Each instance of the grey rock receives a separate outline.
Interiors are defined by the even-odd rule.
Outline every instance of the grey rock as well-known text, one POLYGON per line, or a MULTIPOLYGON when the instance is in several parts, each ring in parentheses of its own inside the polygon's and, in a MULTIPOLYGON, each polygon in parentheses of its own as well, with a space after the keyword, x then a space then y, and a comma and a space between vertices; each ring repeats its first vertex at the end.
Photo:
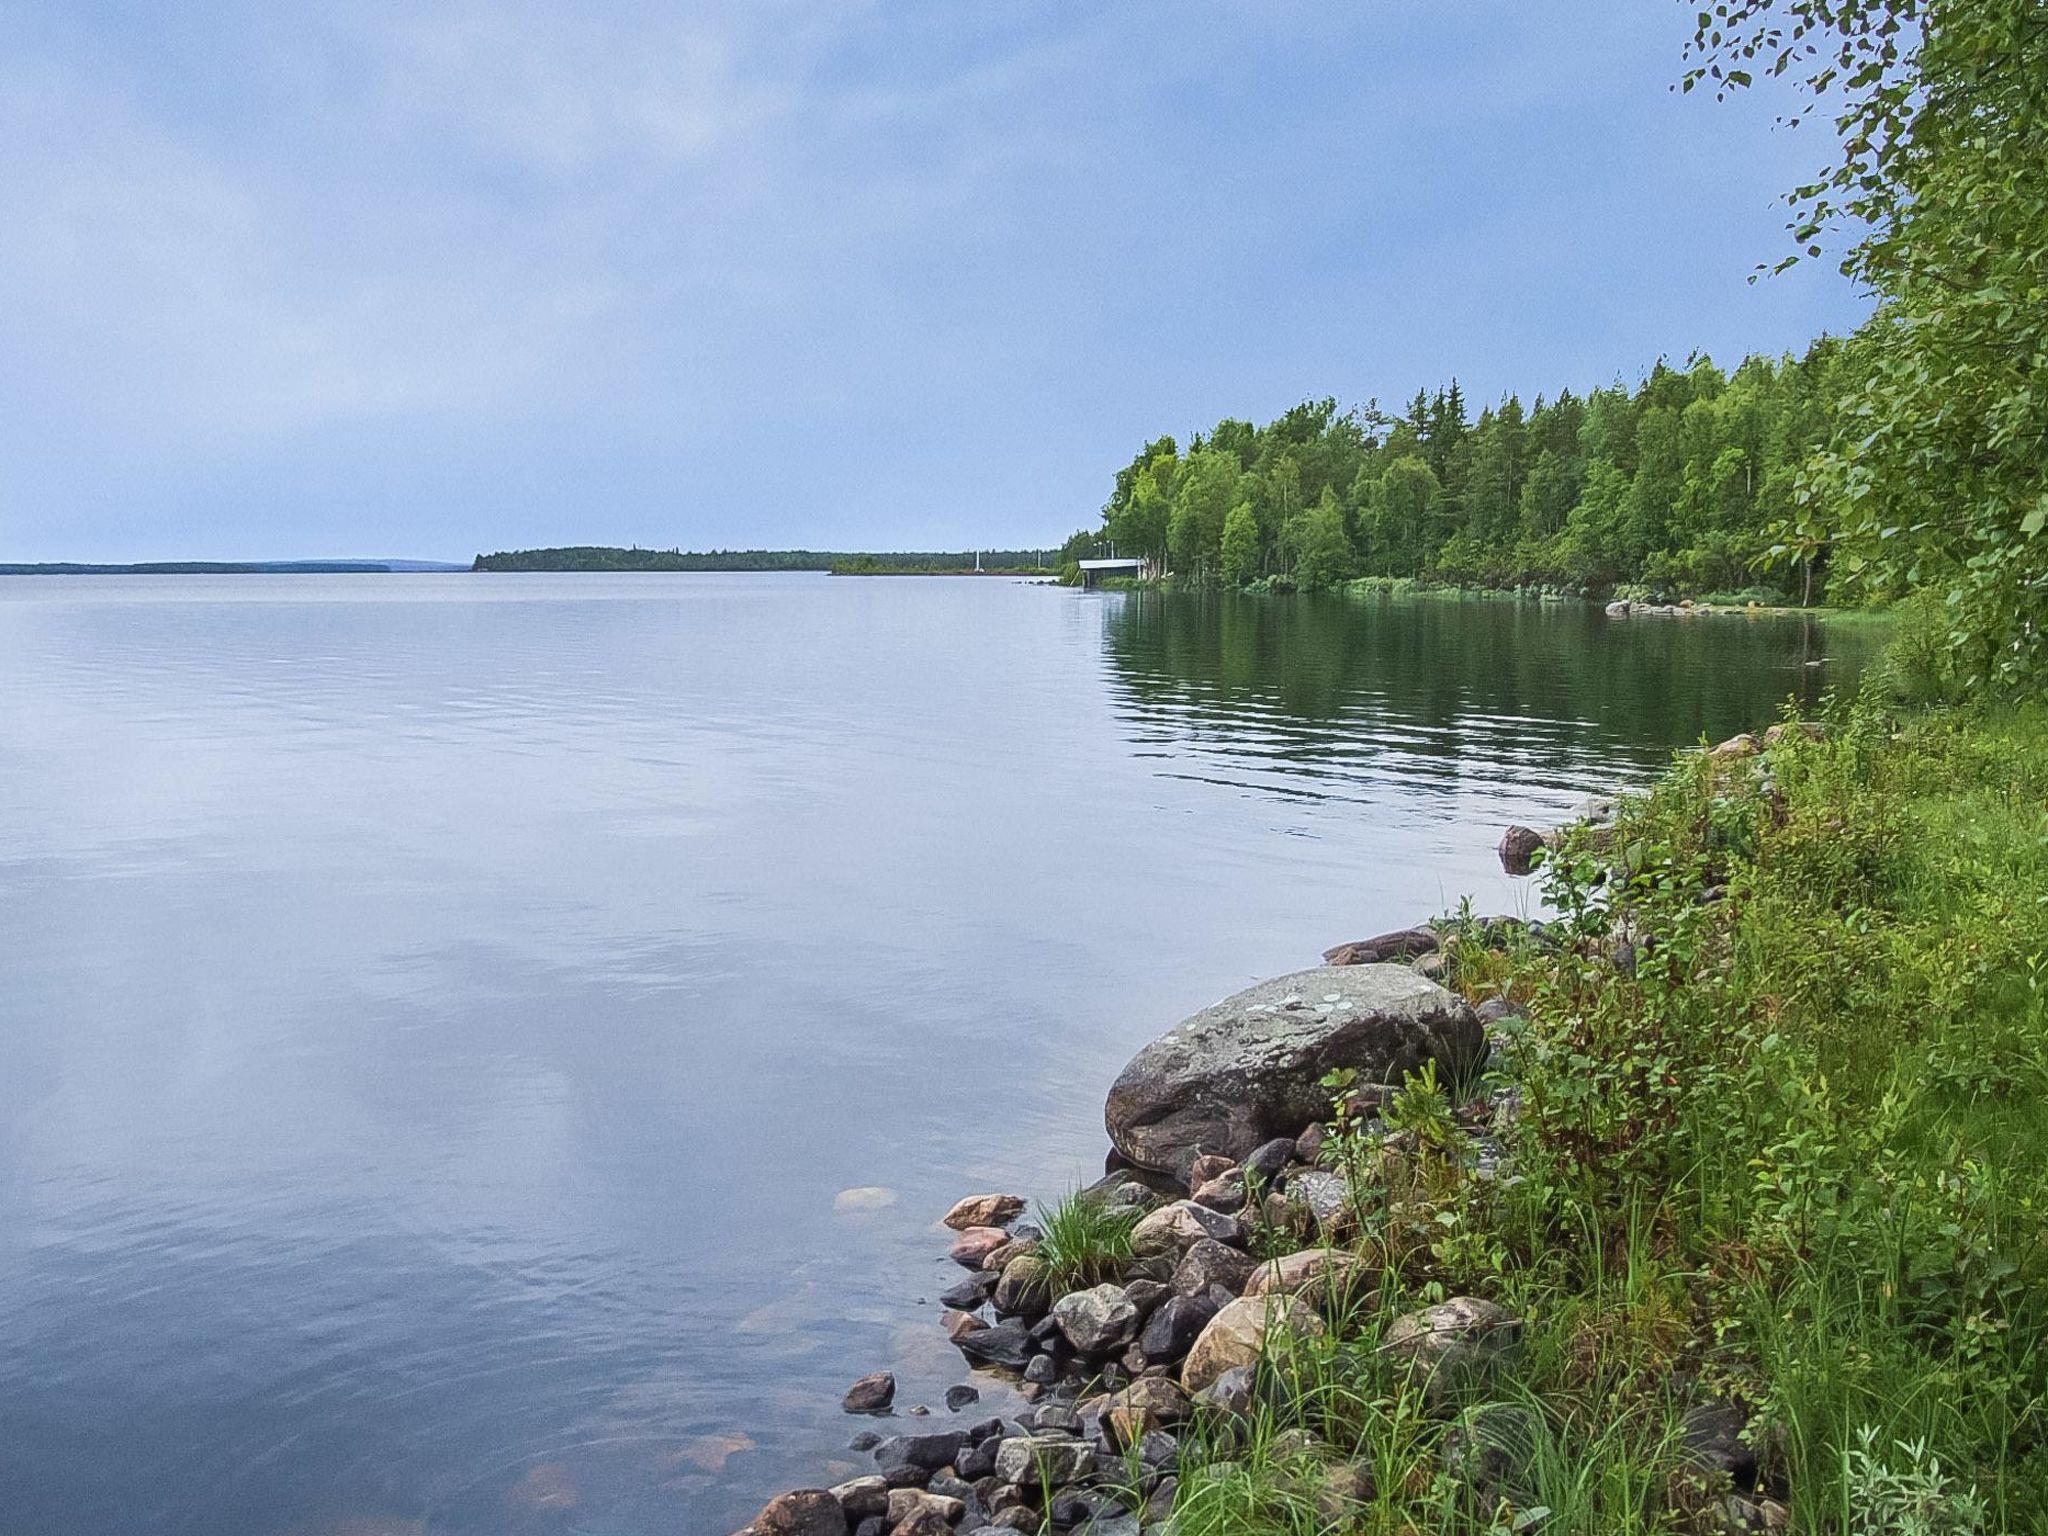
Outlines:
POLYGON ((1307 1169, 1294 1174, 1288 1181, 1286 1193, 1289 1199, 1307 1210, 1319 1231, 1330 1232, 1340 1230, 1349 1223, 1353 1215, 1349 1182, 1344 1175, 1333 1170, 1307 1169))
POLYGON ((1212 1411, 1236 1418, 1249 1417, 1255 1400, 1255 1368, 1250 1366, 1236 1366, 1222 1372, 1197 1394, 1196 1400, 1212 1411))
POLYGON ((938 1299, 943 1306, 957 1310, 971 1312, 988 1301, 995 1291, 1000 1277, 996 1272, 977 1269, 941 1292, 938 1299))
POLYGON ((1083 1426, 1083 1419, 1079 1412, 1069 1404, 1055 1402, 1041 1405, 1032 1416, 1031 1430, 1036 1434, 1054 1433, 1076 1436, 1080 1436, 1083 1426))
POLYGON ((1030 1336, 1024 1324, 1012 1319, 964 1335, 955 1342, 963 1354, 971 1361, 1022 1370, 1034 1352, 1030 1336))
POLYGON ((954 1464, 957 1473, 962 1479, 975 1480, 990 1476, 995 1469, 997 1447, 1000 1441, 988 1437, 964 1448, 956 1456, 954 1464))
POLYGON ((863 1518, 853 1529, 853 1536, 887 1536, 888 1524, 885 1514, 863 1518))
POLYGON ((1246 1157, 1243 1166, 1246 1178, 1270 1186, 1294 1156, 1295 1140, 1292 1136, 1281 1136, 1262 1143, 1246 1157))
POLYGON ((1201 1184, 1195 1188, 1191 1197, 1196 1204, 1227 1214, 1234 1214, 1242 1209, 1246 1201, 1246 1183, 1243 1171, 1234 1170, 1201 1184))
POLYGON ((967 1438, 960 1430, 949 1430, 886 1437, 875 1448, 875 1459, 885 1473, 893 1467, 908 1466, 931 1472, 950 1465, 967 1438))
POLYGON ((1205 1295, 1194 1297, 1173 1296, 1161 1304, 1147 1320, 1139 1339, 1139 1347, 1150 1361, 1173 1363, 1182 1358, 1219 1307, 1205 1295))
POLYGON ((1050 1385, 1058 1376, 1058 1367, 1056 1361, 1049 1354, 1040 1354, 1031 1359, 1025 1367, 1023 1374, 1026 1383, 1036 1385, 1050 1385))
POLYGON ((1352 1068, 1366 1081, 1397 1083, 1432 1059, 1444 1077, 1457 1077, 1478 1056, 1484 1041, 1477 1019, 1461 1000, 1402 966, 1361 965, 1317 968, 1261 983, 1196 1014, 1138 1053, 1121 1073, 1109 1095, 1104 1118, 1113 1143, 1130 1162, 1184 1177, 1197 1157, 1210 1152, 1241 1158, 1275 1137, 1295 1137, 1329 1108, 1322 1078, 1336 1068, 1352 1068))
POLYGON ((874 1431, 864 1430, 854 1435, 848 1443, 849 1450, 858 1453, 868 1452, 878 1445, 882 1437, 874 1431))
POLYGON ((1128 1282, 1124 1287, 1127 1298, 1138 1311, 1141 1318, 1148 1317, 1173 1291, 1170 1283, 1147 1279, 1138 1279, 1128 1282))
POLYGON ((957 1412, 979 1401, 981 1395, 978 1389, 970 1385, 956 1384, 947 1388, 945 1394, 945 1402, 948 1409, 957 1412))
POLYGON ((1106 1284, 1067 1294, 1054 1304, 1051 1314, 1062 1334, 1078 1353, 1094 1356, 1105 1355, 1121 1349, 1136 1335, 1139 1313, 1120 1286, 1106 1284))
POLYGON ((1092 1451, 1086 1442, 1066 1436, 1008 1437, 998 1444, 995 1475, 1002 1482, 1027 1488, 1068 1486, 1092 1471, 1092 1451))
POLYGON ((1212 1286, 1220 1285, 1233 1296, 1241 1294, 1256 1267, 1256 1261, 1245 1251, 1205 1237, 1191 1245, 1183 1255, 1174 1275, 1172 1291, 1179 1296, 1199 1296, 1208 1294, 1212 1286))

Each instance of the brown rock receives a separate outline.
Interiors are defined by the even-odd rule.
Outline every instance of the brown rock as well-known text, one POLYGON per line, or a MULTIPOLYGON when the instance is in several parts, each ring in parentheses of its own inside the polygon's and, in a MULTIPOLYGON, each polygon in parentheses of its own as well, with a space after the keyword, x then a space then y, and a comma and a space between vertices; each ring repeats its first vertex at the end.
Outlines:
POLYGON ((1239 1165, 1230 1158, 1217 1154, 1204 1154, 1194 1160, 1190 1167, 1188 1176, 1191 1187, 1198 1187, 1231 1171, 1239 1165))
POLYGON ((975 1227, 1006 1227, 1026 1209, 1026 1202, 1021 1196, 991 1193, 968 1196, 957 1202, 942 1219, 943 1225, 956 1231, 963 1231, 975 1227))
POLYGON ((846 1516, 837 1498, 827 1490, 799 1490, 783 1494, 770 1501, 755 1518, 750 1528, 758 1536, 847 1536, 846 1516))
POLYGON ((983 1319, 971 1313, 949 1309, 941 1313, 941 1321, 950 1340, 957 1344, 966 1335, 985 1329, 988 1325, 983 1319))
POLYGON ((1544 835, 1534 829, 1517 824, 1509 826, 1502 835, 1498 848, 1499 858, 1504 871, 1511 875, 1528 875, 1533 868, 1536 856, 1548 846, 1544 835))
POLYGON ((1318 1304, 1332 1292, 1360 1282, 1361 1263, 1356 1255, 1341 1250, 1319 1248, 1304 1250, 1260 1264, 1245 1283, 1245 1296, 1276 1294, 1298 1295, 1312 1304, 1318 1304))
POLYGON ((1269 1334, 1283 1327, 1298 1334, 1319 1335, 1325 1330, 1321 1319, 1296 1297, 1271 1295, 1253 1298, 1240 1298, 1223 1307, 1198 1336, 1181 1370, 1181 1385, 1188 1393, 1198 1393, 1232 1367, 1255 1365, 1264 1348, 1269 1334))
POLYGON ((1002 1228, 989 1226, 969 1227, 961 1232, 951 1245, 948 1256, 955 1262, 969 1269, 981 1268, 990 1254, 1011 1241, 1009 1234, 1002 1228))
POLYGON ((850 1413, 882 1413, 887 1411, 893 1401, 897 1383, 891 1373, 884 1371, 869 1374, 854 1382, 844 1395, 842 1403, 843 1410, 850 1413))

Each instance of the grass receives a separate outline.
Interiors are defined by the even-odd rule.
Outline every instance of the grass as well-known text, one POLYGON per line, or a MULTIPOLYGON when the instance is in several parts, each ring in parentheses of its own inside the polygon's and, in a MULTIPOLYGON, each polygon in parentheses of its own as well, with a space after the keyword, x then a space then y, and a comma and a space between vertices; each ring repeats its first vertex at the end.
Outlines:
POLYGON ((1907 711, 1874 695, 1836 709, 1825 741, 1791 736, 1764 757, 1725 764, 1687 755, 1619 825, 1620 874, 1594 846, 1563 849, 1545 875, 1561 926, 1501 953, 1454 940, 1452 978, 1470 994, 1526 1001, 1499 1066, 1520 1093, 1506 1177, 1482 1177, 1443 1126, 1470 1090, 1413 1083, 1394 1108, 1400 1137, 1339 1123, 1329 1143, 1364 1219, 1356 1249, 1378 1275, 1369 1306, 1337 1310, 1327 1337, 1284 1341, 1268 1368, 1276 1387, 1250 1426, 1189 1445, 1175 1524, 1182 1536, 1278 1533, 1694 1532, 1724 1529, 1727 1492, 1680 1454, 1686 1402, 1708 1396, 1742 1405, 1762 1470, 1758 1495, 1784 1501, 1795 1531, 1864 1536, 2048 1531, 2048 960, 2048 706, 1907 711), (1392 1316, 1454 1293, 1487 1296, 1525 1319, 1513 1370, 1434 1404, 1384 1368, 1372 1346, 1392 1316), (1475 1480, 1459 1424, 1488 1419, 1523 1431, 1512 1477, 1475 1480), (1341 1508, 1316 1500, 1316 1469, 1342 1462, 1370 1472, 1370 1497, 1341 1508))
POLYGON ((1142 1213, 1132 1206, 1107 1204, 1075 1191, 1051 1207, 1040 1206, 1037 1221, 1041 1231, 1036 1255, 1047 1265, 1054 1295, 1114 1280, 1132 1259, 1131 1233, 1142 1213))

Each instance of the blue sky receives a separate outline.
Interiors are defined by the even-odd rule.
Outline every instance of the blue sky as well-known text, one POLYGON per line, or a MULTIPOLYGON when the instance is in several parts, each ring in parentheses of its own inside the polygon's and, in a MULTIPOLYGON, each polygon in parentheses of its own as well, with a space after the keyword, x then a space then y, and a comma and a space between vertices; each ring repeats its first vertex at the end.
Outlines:
POLYGON ((0 2, 0 559, 469 554, 548 542, 938 549, 1049 542, 1094 519, 1112 472, 1144 439, 1237 415, 1264 419, 1307 395, 1393 402, 1457 375, 1473 402, 1635 376, 1658 356, 1785 349, 1856 323, 1864 302, 1820 268, 1751 286, 1749 272, 1785 250, 1778 195, 1824 158, 1815 127, 1775 131, 1770 97, 1723 105, 1671 92, 1691 8, 1655 0, 1234 0, 1065 0, 739 0, 712 4, 434 0, 323 4, 0 2))

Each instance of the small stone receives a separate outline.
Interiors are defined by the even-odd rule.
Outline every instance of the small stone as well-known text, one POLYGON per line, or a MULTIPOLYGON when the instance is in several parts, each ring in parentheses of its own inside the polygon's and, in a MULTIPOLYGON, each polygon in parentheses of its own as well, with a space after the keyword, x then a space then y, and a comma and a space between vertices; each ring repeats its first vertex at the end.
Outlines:
POLYGON ((1018 1236, 1013 1234, 1011 1240, 990 1251, 983 1259, 982 1269, 999 1274, 1018 1258, 1037 1253, 1039 1245, 1038 1238, 1018 1236))
POLYGON ((1244 1178, 1240 1172, 1235 1170, 1202 1184, 1194 1190, 1192 1198, 1194 1202, 1207 1208, 1227 1214, 1234 1214, 1242 1208, 1246 1199, 1244 1178))
POLYGON ((1178 1481, 1175 1476, 1166 1476, 1148 1497, 1143 1513, 1143 1521, 1146 1526, 1166 1525, 1171 1519, 1177 1499, 1178 1481))
POLYGON ((944 1226, 958 1232, 977 1227, 1007 1228, 1026 1209, 1026 1202, 1021 1196, 995 1193, 968 1196, 957 1202, 941 1220, 944 1226))
POLYGON ((1050 1385, 1057 1377, 1057 1366, 1051 1355, 1040 1354, 1033 1357, 1024 1368, 1023 1375, 1026 1384, 1040 1386, 1050 1385))
POLYGON ((1292 1136, 1270 1139, 1256 1148, 1246 1157, 1243 1167, 1247 1180, 1270 1186, 1294 1156, 1294 1140, 1292 1136))
POLYGON ((852 1536, 887 1536, 887 1526, 886 1515, 877 1515, 862 1519, 854 1528, 852 1536))
POLYGON ((1232 1367, 1255 1365, 1264 1349, 1269 1334, 1283 1327, 1296 1334, 1315 1335, 1324 1332, 1323 1321, 1297 1298, 1288 1295, 1234 1299, 1211 1319, 1191 1348, 1181 1371, 1181 1384, 1188 1392, 1199 1392, 1232 1367))
POLYGON ((1070 1293, 1054 1304, 1051 1315, 1070 1344, 1082 1355, 1104 1355, 1119 1349, 1131 1340, 1137 1329, 1138 1313, 1120 1286, 1105 1284, 1086 1290, 1070 1293))
POLYGON ((1191 1187, 1207 1183, 1232 1171, 1238 1166, 1231 1158, 1218 1154, 1205 1154, 1195 1159, 1189 1168, 1188 1181, 1191 1187))
POLYGON ((989 1254, 1013 1240, 1008 1232, 1000 1227, 971 1227, 961 1232, 954 1240, 949 1251, 949 1257, 964 1268, 977 1269, 982 1267, 989 1254))
POLYGON ((1371 1501, 1375 1494, 1375 1480, 1369 1468, 1355 1462, 1339 1462, 1322 1470, 1314 1488, 1314 1503, 1318 1514, 1326 1521, 1341 1525, 1351 1517, 1358 1507, 1371 1501))
POLYGON ((1762 745, 1755 736, 1749 733, 1741 733, 1718 744, 1708 750, 1707 756, 1710 760, 1723 761, 1754 756, 1762 750, 1762 745))
POLYGON ((873 1430, 864 1430, 855 1434, 848 1443, 848 1449, 856 1453, 864 1453, 873 1449, 880 1441, 882 1437, 873 1430))
POLYGON ((1141 1317, 1147 1317, 1173 1292, 1169 1283, 1147 1279, 1136 1279, 1126 1283, 1124 1290, 1127 1298, 1138 1311, 1141 1317))
POLYGON ((1288 1181, 1286 1193, 1289 1199, 1305 1207, 1319 1230, 1328 1233, 1341 1232, 1349 1227, 1354 1219, 1349 1182, 1343 1174, 1332 1170, 1308 1169, 1293 1175, 1288 1181))
POLYGON ((842 1402, 843 1410, 850 1413, 878 1414, 887 1412, 893 1401, 896 1389, 894 1374, 885 1371, 870 1374, 859 1379, 844 1394, 842 1402))
POLYGON ((1747 1418, 1737 1406, 1724 1400, 1712 1400, 1693 1405, 1683 1416, 1681 1430, 1684 1455, 1694 1463, 1726 1474, 1735 1489, 1747 1493, 1757 1485, 1758 1460, 1755 1449, 1742 1437, 1747 1418))
POLYGON ((959 1344, 970 1334, 984 1330, 989 1326, 985 1320, 975 1314, 948 1309, 941 1314, 941 1323, 953 1343, 959 1344))
POLYGON ((1065 1403, 1054 1402, 1041 1405, 1032 1417, 1031 1427, 1036 1434, 1051 1432, 1079 1437, 1083 1427, 1082 1417, 1077 1409, 1065 1403))
POLYGON ((754 1519, 750 1528, 759 1536, 847 1536, 846 1516, 838 1500, 827 1490, 790 1491, 770 1501, 754 1519))
POLYGON ((1326 1126, 1320 1122, 1312 1124, 1297 1137, 1294 1146, 1294 1156, 1303 1163, 1313 1164, 1318 1160, 1328 1135, 1326 1126))
POLYGON ((955 1384, 946 1389, 944 1400, 948 1409, 957 1412, 979 1401, 981 1394, 976 1387, 965 1384, 955 1384))

